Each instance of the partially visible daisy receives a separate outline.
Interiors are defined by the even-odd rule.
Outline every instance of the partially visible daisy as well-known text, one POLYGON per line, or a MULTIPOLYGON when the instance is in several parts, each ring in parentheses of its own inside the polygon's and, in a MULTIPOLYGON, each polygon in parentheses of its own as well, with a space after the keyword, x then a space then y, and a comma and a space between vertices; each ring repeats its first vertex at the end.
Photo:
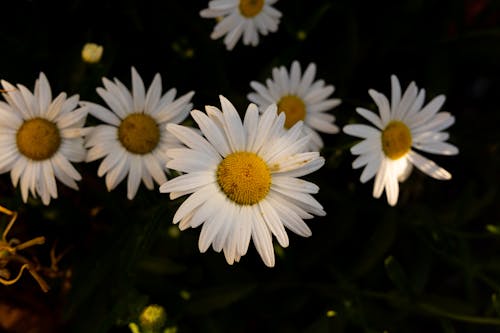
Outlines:
POLYGON ((199 240, 199 250, 204 253, 211 245, 216 252, 223 250, 228 263, 232 264, 246 254, 251 239, 265 264, 271 268, 275 263, 272 235, 276 237, 280 246, 287 247, 289 242, 285 227, 299 235, 306 237, 311 235, 311 231, 302 219, 312 219, 313 215, 325 216, 324 208, 310 195, 318 192, 319 187, 310 182, 297 178, 316 171, 324 164, 324 159, 316 152, 305 152, 309 138, 301 134, 303 122, 299 122, 288 131, 283 130, 285 117, 276 113, 276 105, 272 105, 260 116, 256 104, 249 104, 243 122, 233 105, 224 97, 220 96, 222 111, 212 106, 206 106, 206 114, 194 109, 191 114, 204 136, 189 128, 169 123, 166 128, 188 147, 169 149, 167 167, 186 173, 167 182, 159 188, 162 193, 170 192, 171 199, 191 194, 178 208, 172 223, 178 223, 181 230, 191 227, 195 228, 203 224, 199 240))
POLYGON ((19 182, 23 201, 27 202, 29 192, 34 197, 40 196, 44 205, 49 205, 51 198, 57 198, 57 191, 56 178, 69 187, 78 190, 77 181, 81 180, 81 176, 70 162, 80 162, 84 160, 86 152, 83 143, 83 131, 82 127, 86 121, 87 111, 85 107, 77 108, 79 96, 75 95, 67 99, 66 93, 62 92, 53 100, 50 84, 44 74, 40 73, 39 78, 35 81, 34 94, 24 86, 18 83, 17 87, 4 80, 1 81, 4 91, 3 96, 7 102, 0 102, 0 168, 0 173, 10 172, 12 183, 16 188, 19 182))
POLYGON ((372 123, 375 127, 360 124, 348 125, 343 128, 344 133, 364 139, 350 149, 354 155, 359 155, 352 164, 354 169, 365 166, 360 179, 363 184, 375 176, 373 196, 378 199, 385 189, 388 202, 392 207, 397 203, 399 192, 398 182, 402 182, 410 175, 413 164, 423 172, 436 179, 443 180, 451 180, 451 174, 411 148, 414 148, 425 152, 446 155, 453 155, 458 154, 458 148, 444 141, 449 139, 449 134, 443 131, 454 123, 455 119, 449 112, 439 112, 445 100, 445 95, 440 95, 434 98, 424 107, 425 89, 418 90, 417 86, 412 81, 401 97, 401 87, 398 79, 394 74, 391 78, 392 89, 391 94, 391 102, 382 94, 370 88, 369 93, 378 107, 380 116, 364 108, 356 108, 357 112, 372 123))
POLYGON ((261 111, 265 110, 270 104, 277 104, 279 113, 284 112, 286 116, 285 128, 291 128, 294 124, 300 120, 304 121, 303 133, 312 135, 309 147, 310 150, 320 150, 324 144, 322 139, 316 131, 332 134, 336 133, 340 130, 334 123, 335 117, 324 112, 337 106, 341 103, 341 99, 327 99, 335 90, 334 85, 326 85, 323 80, 314 81, 316 70, 316 64, 310 63, 302 76, 300 65, 298 61, 293 61, 290 72, 283 66, 277 68, 273 68, 272 73, 273 78, 266 80, 267 87, 260 83, 255 81, 249 83, 255 92, 249 93, 247 97, 251 102, 255 103, 260 107, 261 111))
POLYGON ((175 100, 176 89, 172 88, 162 96, 161 76, 157 73, 146 93, 143 81, 136 70, 132 66, 132 91, 130 92, 122 82, 115 78, 114 83, 103 77, 104 88, 97 88, 97 92, 107 104, 109 109, 97 104, 89 102, 80 102, 87 107, 91 115, 106 123, 95 127, 88 135, 86 139, 86 147, 90 148, 86 160, 90 162, 104 157, 98 169, 98 177, 106 176, 105 180, 108 191, 113 190, 128 174, 127 185, 127 198, 131 200, 135 197, 141 181, 151 191, 154 187, 153 179, 158 185, 166 182, 165 149, 182 145, 177 139, 166 131, 165 127, 166 123, 179 123, 187 117, 192 106, 190 101, 195 92, 189 92, 175 100))
POLYGON ((243 44, 248 45, 257 46, 259 42, 259 34, 266 35, 270 32, 276 32, 282 15, 280 11, 271 6, 279 0, 213 0, 209 2, 209 7, 200 11, 200 15, 205 18, 220 18, 211 35, 211 39, 217 39, 225 35, 224 42, 228 50, 232 50, 243 34, 243 44))

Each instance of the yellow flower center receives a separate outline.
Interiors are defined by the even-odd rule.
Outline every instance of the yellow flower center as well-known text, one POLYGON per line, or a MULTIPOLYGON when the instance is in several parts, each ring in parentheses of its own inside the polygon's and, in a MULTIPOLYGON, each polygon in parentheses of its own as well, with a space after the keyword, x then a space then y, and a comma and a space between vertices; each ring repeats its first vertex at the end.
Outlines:
POLYGON ((261 11, 264 5, 264 0, 240 0, 239 7, 241 13, 243 17, 251 18, 259 14, 261 11))
POLYGON ((382 144, 382 148, 386 156, 393 160, 396 160, 402 157, 410 150, 412 143, 412 138, 411 133, 409 129, 403 122, 397 121, 391 121, 382 132, 381 138, 382 144))
POLYGON ((123 120, 118 129, 118 138, 122 145, 130 152, 136 154, 146 154, 152 151, 157 145, 160 139, 160 131, 155 120, 148 115, 140 113, 135 113, 129 115, 123 120))
POLYGON ((304 103, 300 98, 295 95, 286 95, 281 98, 277 104, 278 109, 278 113, 284 112, 286 116, 285 124, 285 128, 289 129, 296 123, 300 120, 304 120, 306 115, 306 107, 304 103))
POLYGON ((226 194, 228 198, 240 205, 252 205, 257 203, 267 195, 270 189, 271 183, 271 173, 266 163, 256 154, 251 152, 237 152, 229 154, 220 163, 217 170, 217 179, 222 191, 226 194))
POLYGON ((53 156, 57 151, 61 143, 61 136, 56 124, 48 120, 41 118, 34 118, 24 122, 17 132, 16 137, 16 143, 18 148, 21 153, 32 160, 39 161, 47 159, 53 156))

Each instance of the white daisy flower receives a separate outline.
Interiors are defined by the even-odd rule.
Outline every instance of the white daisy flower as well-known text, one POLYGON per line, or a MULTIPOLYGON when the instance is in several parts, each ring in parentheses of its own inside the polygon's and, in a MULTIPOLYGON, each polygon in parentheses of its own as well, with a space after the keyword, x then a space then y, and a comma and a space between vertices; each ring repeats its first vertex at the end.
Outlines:
POLYGON ((223 250, 228 263, 232 264, 246 254, 251 239, 265 264, 271 268, 275 263, 272 234, 281 246, 287 247, 289 242, 285 227, 297 234, 306 237, 311 235, 311 231, 302 219, 325 215, 323 208, 311 195, 318 192, 319 187, 312 183, 298 178, 318 170, 325 162, 318 152, 305 152, 309 138, 301 135, 302 121, 298 123, 288 131, 283 130, 285 117, 276 113, 276 105, 271 105, 260 117, 256 104, 249 104, 243 122, 233 105, 224 97, 220 96, 222 111, 212 106, 206 106, 206 114, 194 109, 191 114, 204 136, 189 128, 169 123, 166 128, 188 147, 169 149, 166 154, 170 159, 167 163, 167 167, 186 173, 167 182, 160 187, 161 193, 170 192, 170 198, 174 199, 184 195, 191 194, 179 207, 173 219, 173 223, 178 223, 181 230, 191 227, 195 228, 203 224, 199 240, 199 250, 204 253, 211 244, 216 252, 223 250))
POLYGON ((105 180, 108 191, 113 190, 128 174, 127 185, 127 198, 131 200, 135 197, 142 179, 145 186, 152 191, 154 187, 153 179, 158 184, 166 183, 166 157, 165 152, 167 148, 181 146, 180 142, 173 136, 166 131, 165 124, 170 123, 179 123, 187 117, 192 106, 190 101, 195 92, 189 92, 175 100, 176 89, 172 88, 162 96, 161 76, 157 73, 146 93, 143 81, 133 66, 132 68, 132 91, 130 92, 122 82, 115 78, 114 83, 103 77, 104 88, 97 88, 97 92, 107 104, 110 109, 91 102, 80 102, 87 107, 91 115, 106 123, 95 127, 86 138, 86 147, 90 148, 86 160, 90 162, 104 157, 98 169, 98 177, 106 176, 105 180))
POLYGON ((77 108, 79 96, 75 95, 67 99, 66 93, 61 93, 53 100, 50 85, 45 75, 40 73, 39 78, 35 81, 34 94, 21 84, 15 86, 6 81, 1 81, 4 91, 3 96, 7 102, 0 102, 0 168, 0 173, 10 172, 12 183, 16 188, 19 182, 23 201, 27 202, 29 192, 34 197, 40 196, 44 205, 48 205, 51 199, 58 196, 55 178, 72 189, 79 190, 75 181, 81 180, 81 176, 70 162, 80 162, 84 160, 86 153, 83 143, 83 126, 86 120, 87 112, 86 108, 77 108))
POLYGON ((313 82, 316 74, 316 64, 310 63, 302 76, 300 65, 298 61, 293 61, 290 72, 283 66, 277 68, 273 68, 272 72, 273 78, 265 80, 267 87, 260 83, 255 81, 249 83, 255 92, 249 93, 247 97, 252 102, 257 104, 260 108, 261 112, 266 109, 269 105, 275 103, 277 104, 279 113, 284 112, 286 116, 285 128, 291 128, 297 121, 302 120, 305 124, 303 128, 304 133, 312 135, 309 147, 310 150, 320 150, 324 144, 322 139, 316 131, 332 134, 336 133, 340 130, 334 123, 335 117, 324 112, 337 106, 341 103, 341 99, 326 99, 333 93, 335 89, 333 85, 325 85, 324 81, 320 80, 313 82))
POLYGON ((380 117, 371 111, 363 108, 356 108, 357 112, 372 123, 375 127, 360 124, 348 125, 343 128, 344 133, 364 139, 350 149, 353 155, 359 155, 352 164, 354 169, 365 166, 360 178, 362 184, 375 176, 373 196, 378 199, 385 189, 388 202, 392 207, 397 203, 399 191, 398 182, 402 182, 410 175, 413 164, 423 172, 436 179, 443 180, 451 180, 451 174, 428 159, 416 152, 413 148, 426 152, 445 155, 453 155, 458 154, 458 149, 454 146, 445 142, 449 137, 449 133, 441 131, 454 124, 455 119, 449 112, 438 112, 444 103, 445 95, 440 95, 434 98, 424 108, 425 89, 418 90, 417 86, 412 81, 401 97, 401 87, 398 79, 394 74, 391 78, 392 90, 390 103, 384 95, 372 89, 368 90, 379 110, 380 117))
POLYGON ((280 11, 271 6, 279 0, 213 0, 209 2, 209 7, 199 12, 202 18, 221 18, 215 27, 210 37, 213 39, 217 39, 225 35, 224 42, 226 46, 227 50, 232 50, 243 34, 243 44, 248 45, 257 46, 259 42, 259 34, 266 35, 270 32, 276 32, 282 15, 280 11))

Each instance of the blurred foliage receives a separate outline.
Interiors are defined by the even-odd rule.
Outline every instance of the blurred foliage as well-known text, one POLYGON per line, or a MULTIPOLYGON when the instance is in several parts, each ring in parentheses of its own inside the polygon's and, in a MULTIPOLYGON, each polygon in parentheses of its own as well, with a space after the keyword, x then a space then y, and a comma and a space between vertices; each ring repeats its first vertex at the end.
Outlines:
MULTIPOLYGON (((197 245, 199 230, 190 229, 179 234, 171 225, 172 216, 182 199, 170 201, 167 195, 141 188, 133 202, 126 199, 125 183, 109 193, 97 173, 98 162, 76 165, 83 178, 78 192, 58 185, 59 198, 46 207, 34 199, 23 205, 18 189, 13 189, 9 174, 0 175, 0 204, 20 214, 10 235, 24 240, 44 235, 47 243, 26 251, 43 264, 50 265, 49 250, 55 246, 57 253, 65 253, 58 265, 59 272, 47 280, 52 289, 45 295, 27 273, 15 286, 0 286, 0 332, 60 332, 83 333, 130 332, 129 324, 137 321, 142 309, 150 303, 165 307, 167 332, 260 332, 467 333, 500 332, 500 196, 499 192, 500 160, 500 110, 496 99, 500 91, 500 2, 496 0, 442 0, 366 1, 354 0, 278 1, 275 6, 283 15, 278 31, 262 38, 258 47, 244 46, 240 41, 232 52, 227 52, 221 40, 209 40, 215 22, 199 17, 199 11, 207 6, 208 1, 69 0, 65 1, 21 0, 3 3, 0 63, 0 77, 12 83, 21 83, 31 88, 40 71, 47 75, 54 93, 79 94, 81 99, 102 103, 95 91, 104 76, 130 84, 130 66, 135 66, 148 86, 156 72, 162 75, 164 90, 175 86, 180 95, 194 89, 193 107, 219 106, 218 94, 226 95, 240 111, 246 109, 251 80, 265 81, 273 66, 288 65, 297 58, 304 69, 310 61, 317 63, 317 78, 337 87, 333 97, 343 98, 343 103, 332 111, 339 126, 362 120, 354 112, 355 106, 374 107, 367 92, 370 87, 389 95, 391 74, 398 75, 404 88, 413 80, 427 92, 428 99, 442 93, 448 96, 444 108, 457 118, 450 130, 451 142, 460 148, 460 154, 452 157, 431 156, 454 175, 451 181, 439 182, 415 171, 401 187, 399 205, 391 209, 384 199, 371 198, 373 182, 359 183, 360 171, 350 168, 353 158, 348 149, 354 141, 344 134, 323 135, 326 145, 321 154, 328 160, 324 167, 308 177, 322 188, 316 198, 325 208, 328 216, 307 221, 314 234, 305 239, 290 233, 290 246, 286 249, 277 248, 277 267, 267 269, 252 247, 239 264, 228 266, 223 255, 211 251, 200 255, 197 245), (96 64, 83 63, 80 50, 87 41, 104 46, 102 61, 96 64)), ((0 226, 4 227, 8 219, 1 217, 0 226)))

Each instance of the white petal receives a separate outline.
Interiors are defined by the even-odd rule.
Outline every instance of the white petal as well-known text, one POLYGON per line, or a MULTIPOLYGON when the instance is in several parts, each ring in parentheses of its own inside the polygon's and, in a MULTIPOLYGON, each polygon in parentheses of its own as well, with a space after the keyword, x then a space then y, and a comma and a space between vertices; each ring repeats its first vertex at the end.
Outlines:
POLYGON ((101 177, 116 166, 119 162, 126 158, 127 152, 123 149, 111 149, 113 150, 106 151, 107 156, 103 159, 97 171, 98 176, 101 177))
POLYGON ((455 122, 455 118, 450 113, 446 112, 440 112, 434 116, 431 120, 424 124, 416 128, 412 126, 411 127, 412 134, 417 134, 428 131, 432 131, 437 132, 448 128, 455 122))
POLYGON ((144 112, 147 113, 152 113, 155 109, 159 103, 162 91, 162 87, 161 78, 159 74, 156 74, 148 90, 146 95, 144 112))
POLYGON ((131 97, 129 92, 125 91, 106 78, 101 79, 107 91, 106 98, 107 103, 109 98, 115 107, 111 107, 115 113, 119 118, 124 119, 133 109, 131 97))
POLYGON ((356 112, 361 115, 366 119, 368 120, 374 125, 380 129, 384 128, 383 127, 381 119, 373 112, 369 110, 362 108, 356 108, 356 112))
POLYGON ((173 224, 177 223, 183 218, 191 211, 195 210, 197 208, 205 202, 214 195, 215 191, 214 187, 210 186, 206 186, 201 189, 195 192, 191 195, 180 205, 175 214, 173 218, 173 224))
POLYGON ((326 214, 321 205, 313 196, 309 194, 291 190, 285 189, 278 187, 273 187, 272 185, 271 189, 276 192, 281 194, 281 195, 286 197, 290 202, 294 202, 298 204, 302 208, 309 212, 313 213, 315 215, 319 216, 323 216, 326 214))
POLYGON ((142 112, 144 111, 145 99, 145 89, 144 84, 142 79, 139 75, 134 67, 131 68, 132 78, 132 93, 134 105, 134 111, 138 113, 142 112))
POLYGON ((40 73, 39 80, 39 94, 38 98, 39 104, 39 108, 42 116, 45 112, 46 112, 52 100, 52 94, 50 85, 44 73, 40 73))
POLYGON ((400 83, 396 75, 391 75, 391 111, 393 115, 396 114, 397 109, 401 99, 401 88, 400 83))
POLYGON ((377 198, 381 198, 380 197, 385 187, 388 167, 387 166, 387 160, 386 158, 382 158, 375 179, 373 191, 373 197, 377 198))
POLYGON ((223 132, 207 115, 197 110, 192 110, 191 115, 200 128, 204 135, 212 145, 217 150, 220 155, 225 156, 229 155, 231 153, 231 149, 223 132))
POLYGON ((237 246, 237 251, 241 257, 246 254, 250 243, 252 232, 252 224, 253 219, 252 214, 252 208, 249 206, 240 206, 239 236, 239 240, 237 246))
POLYGON ((227 50, 232 50, 241 36, 243 32, 244 21, 239 21, 236 26, 230 31, 228 33, 224 39, 224 43, 226 46, 227 50))
POLYGON ((280 176, 299 177, 307 175, 319 169, 324 165, 325 161, 326 160, 322 157, 318 158, 314 158, 310 159, 306 158, 301 161, 305 161, 305 163, 301 165, 296 165, 296 162, 290 163, 293 165, 284 165, 282 170, 279 171, 280 176))
POLYGON ((68 172, 67 171, 71 169, 68 166, 69 162, 65 161, 61 155, 56 154, 51 160, 52 169, 53 169, 55 177, 64 184, 69 187, 75 190, 78 190, 78 187, 75 181, 78 177, 73 178, 72 176, 79 175, 76 170, 72 170, 68 172))
POLYGON ((256 137, 259 118, 259 113, 258 109, 256 105, 252 103, 250 103, 247 108, 244 119, 243 124, 247 138, 247 143, 245 148, 252 147, 256 137))
POLYGON ((110 191, 114 189, 125 177, 129 171, 130 168, 128 158, 123 158, 119 160, 119 162, 106 174, 105 183, 108 191, 110 191))
POLYGON ((46 185, 47 190, 51 197, 56 198, 57 198, 57 187, 56 185, 54 172, 50 160, 46 160, 41 163, 42 172, 43 176, 42 178, 46 185))
POLYGON ((415 144, 413 146, 423 151, 436 154, 449 155, 454 155, 458 154, 459 151, 457 147, 448 143, 444 142, 430 142, 432 143, 417 144, 419 145, 415 144))
POLYGON ((398 200, 399 190, 398 178, 399 174, 391 165, 392 164, 388 164, 388 168, 386 172, 386 174, 385 189, 388 203, 392 206, 395 206, 398 200))
POLYGON ((380 131, 370 126, 365 125, 361 124, 355 124, 353 125, 348 125, 344 126, 343 131, 347 134, 351 135, 352 136, 363 138, 363 139, 375 137, 375 138, 380 137, 381 133, 380 131))
POLYGON ((264 263, 269 267, 274 267, 275 263, 275 259, 271 233, 265 223, 261 216, 258 208, 252 205, 253 211, 252 236, 253 242, 256 248, 264 263))
POLYGON ((436 164, 432 161, 413 151, 408 152, 408 159, 420 170, 426 174, 436 179, 441 180, 448 180, 452 178, 451 174, 447 171, 436 164))
POLYGON ((214 172, 199 171, 201 172, 194 172, 187 174, 181 175, 162 184, 160 188, 160 192, 164 193, 168 192, 187 191, 195 188, 213 183, 216 181, 214 172))
POLYGON ((308 90, 314 79, 316 74, 316 67, 315 63, 310 63, 306 69, 298 87, 297 92, 297 94, 302 95, 300 96, 304 95, 307 90, 308 90))
POLYGON ((334 124, 333 125, 334 116, 329 114, 319 113, 312 113, 307 115, 305 120, 306 124, 317 131, 330 134, 334 134, 339 132, 339 128, 334 124))
POLYGON ((279 215, 282 223, 287 228, 298 235, 305 237, 309 237, 312 233, 310 229, 293 209, 289 209, 291 204, 284 201, 279 201, 275 199, 274 193, 270 193, 266 198, 279 215))
POLYGON ((376 104, 379 110, 379 112, 381 119, 383 125, 387 124, 390 120, 391 118, 389 101, 387 100, 386 96, 372 89, 369 90, 369 95, 372 97, 376 104))
POLYGON ((127 197, 130 201, 135 197, 141 181, 142 171, 142 164, 141 157, 135 154, 131 154, 129 161, 129 172, 127 182, 127 197))
POLYGON ((107 109, 97 104, 89 102, 80 102, 80 104, 84 106, 88 106, 88 112, 93 116, 104 122, 117 126, 119 126, 121 122, 121 121, 114 113, 107 109))
POLYGON ((210 143, 204 138, 199 135, 194 129, 179 125, 170 123, 167 126, 167 130, 178 138, 178 139, 189 147, 196 150, 203 151, 209 154, 214 155, 218 155, 218 153, 210 143))
POLYGON ((269 229, 276 238, 279 244, 283 247, 288 247, 289 241, 287 234, 278 214, 275 210, 269 203, 269 202, 264 199, 259 202, 259 207, 261 214, 269 229))
POLYGON ((300 83, 301 71, 300 63, 296 60, 292 63, 290 71, 290 85, 289 89, 291 94, 296 94, 300 83))
POLYGON ((273 186, 278 186, 290 190, 307 193, 316 193, 319 191, 319 187, 315 184, 311 182, 298 178, 285 176, 281 176, 277 176, 272 179, 273 186))
POLYGON ((393 114, 394 118, 400 120, 405 119, 406 115, 410 110, 410 109, 414 103, 414 102, 417 97, 418 89, 416 86, 415 82, 411 82, 407 89, 406 90, 400 102, 399 106, 397 106, 396 112, 397 113, 393 114))
POLYGON ((217 233, 216 237, 214 239, 212 245, 215 252, 220 252, 225 244, 228 237, 231 232, 231 229, 235 229, 238 227, 234 226, 236 215, 236 205, 232 203, 230 205, 228 202, 225 206, 223 217, 224 221, 221 221, 221 227, 217 233))
POLYGON ((413 128, 419 127, 423 124, 427 123, 431 118, 433 118, 440 109, 444 103, 446 99, 444 95, 439 95, 434 98, 419 112, 415 113, 413 117, 408 119, 409 125, 413 128))
MULTIPOLYGON (((213 195, 208 196, 205 202, 204 202, 196 208, 194 213, 189 223, 189 227, 196 228, 209 219, 216 215, 216 213, 224 210, 227 203, 225 199, 225 195, 221 194, 221 192, 217 189, 216 185, 210 185, 206 186, 207 190, 213 195)), ((204 190, 201 187, 200 190, 204 190)))
POLYGON ((228 139, 228 140, 233 152, 238 151, 244 150, 246 147, 246 140, 245 133, 241 119, 237 111, 231 103, 223 96, 221 95, 219 96, 223 112, 225 124, 225 129, 228 139))
POLYGON ((350 150, 352 154, 357 155, 363 154, 376 151, 382 151, 381 144, 381 140, 376 138, 368 138, 353 146, 350 150))
POLYGON ((143 161, 146 169, 153 178, 157 184, 162 184, 166 182, 167 180, 163 169, 159 161, 151 154, 147 154, 143 156, 143 161))
POLYGON ((381 163, 384 158, 382 153, 378 152, 378 153, 371 154, 368 156, 373 156, 368 162, 362 173, 360 177, 360 181, 363 183, 367 182, 369 180, 374 177, 377 172, 380 168, 381 167, 381 163))
POLYGON ((261 117, 260 117, 256 136, 253 145, 247 148, 251 151, 258 151, 261 147, 268 139, 269 132, 275 121, 277 117, 277 108, 276 104, 271 104, 265 111, 261 117))
POLYGON ((224 223, 229 222, 225 220, 226 215, 220 211, 215 214, 215 216, 207 220, 203 225, 200 234, 198 242, 199 249, 201 253, 207 252, 206 251, 214 240, 219 230, 223 227, 224 223))

